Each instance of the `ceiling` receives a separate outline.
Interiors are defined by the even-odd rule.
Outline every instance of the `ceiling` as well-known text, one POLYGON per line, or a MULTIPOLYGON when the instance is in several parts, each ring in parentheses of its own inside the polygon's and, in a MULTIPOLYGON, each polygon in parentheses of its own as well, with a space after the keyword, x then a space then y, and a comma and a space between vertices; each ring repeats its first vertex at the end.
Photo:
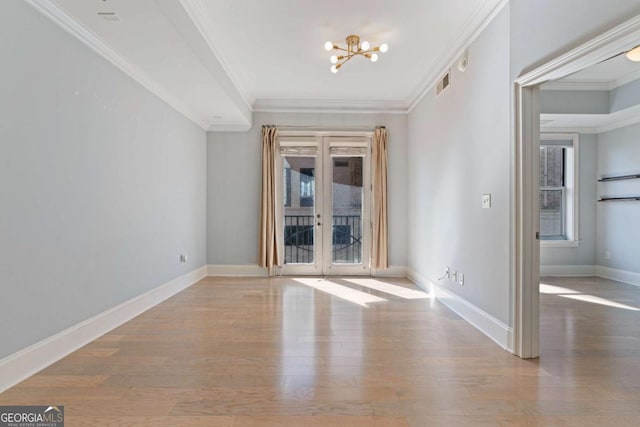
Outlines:
POLYGON ((640 78, 640 63, 629 61, 623 53, 615 57, 577 72, 566 77, 543 85, 542 88, 546 90, 612 90, 623 85, 640 78))
MULTIPOLYGON (((593 90, 610 91, 624 85, 640 79, 640 63, 628 60, 623 53, 610 59, 586 68, 569 76, 542 85, 542 90, 576 90, 580 91, 593 90)), ((553 132, 566 131, 586 133, 600 133, 640 122, 640 104, 608 114, 540 114, 541 129, 546 132, 553 132)))
POLYGON ((211 130, 242 130, 250 127, 252 111, 335 111, 358 112, 367 111, 405 113, 440 76, 505 2, 500 0, 372 0, 366 2, 353 0, 56 0, 27 0, 33 5, 202 127, 211 130), (385 42, 391 47, 375 64, 362 58, 354 58, 335 75, 330 72, 329 53, 322 48, 325 41, 341 42, 352 32, 374 44, 385 42), (118 20, 104 20, 98 12, 114 12, 118 20))

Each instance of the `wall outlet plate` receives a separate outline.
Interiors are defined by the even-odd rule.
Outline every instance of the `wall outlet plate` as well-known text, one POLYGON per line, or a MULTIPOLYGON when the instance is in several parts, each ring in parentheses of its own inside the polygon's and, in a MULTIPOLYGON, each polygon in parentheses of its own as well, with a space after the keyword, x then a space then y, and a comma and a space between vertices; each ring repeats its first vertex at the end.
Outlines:
POLYGON ((458 272, 457 279, 459 285, 463 286, 464 284, 464 274, 462 272, 458 272))
POLYGON ((482 207, 483 209, 487 209, 491 208, 491 194, 489 193, 484 193, 482 197, 482 207))
POLYGON ((187 254, 181 254, 180 257, 180 263, 186 263, 188 259, 188 258, 187 254))

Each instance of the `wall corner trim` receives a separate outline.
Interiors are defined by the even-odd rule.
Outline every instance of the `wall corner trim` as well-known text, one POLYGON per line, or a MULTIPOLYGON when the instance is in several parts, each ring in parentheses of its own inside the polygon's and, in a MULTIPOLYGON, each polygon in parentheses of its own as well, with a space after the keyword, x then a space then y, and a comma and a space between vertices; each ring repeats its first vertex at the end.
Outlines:
POLYGON ((94 340, 155 306, 206 277, 206 267, 202 266, 196 269, 94 316, 71 327, 0 360, 0 393, 15 385, 94 340))
POLYGON ((426 291, 481 332, 491 339, 504 349, 513 353, 513 329, 483 310, 461 297, 441 287, 434 284, 431 280, 411 269, 408 270, 408 278, 418 286, 426 291))

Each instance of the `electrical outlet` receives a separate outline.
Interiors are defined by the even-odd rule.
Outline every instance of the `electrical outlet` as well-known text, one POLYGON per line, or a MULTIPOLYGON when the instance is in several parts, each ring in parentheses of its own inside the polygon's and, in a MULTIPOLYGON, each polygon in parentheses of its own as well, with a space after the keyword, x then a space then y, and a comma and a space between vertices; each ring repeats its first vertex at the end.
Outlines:
POLYGON ((188 259, 188 258, 187 254, 181 254, 180 257, 180 263, 186 263, 188 259))
POLYGON ((451 269, 448 265, 446 268, 445 277, 448 279, 452 278, 451 277, 451 269))
POLYGON ((611 252, 609 251, 605 251, 604 258, 608 260, 612 259, 611 258, 611 252))
POLYGON ((452 270, 451 273, 451 279, 454 283, 457 282, 457 275, 458 273, 454 270, 452 270))
POLYGON ((462 272, 458 272, 457 279, 458 284, 462 286, 464 285, 464 274, 462 272))

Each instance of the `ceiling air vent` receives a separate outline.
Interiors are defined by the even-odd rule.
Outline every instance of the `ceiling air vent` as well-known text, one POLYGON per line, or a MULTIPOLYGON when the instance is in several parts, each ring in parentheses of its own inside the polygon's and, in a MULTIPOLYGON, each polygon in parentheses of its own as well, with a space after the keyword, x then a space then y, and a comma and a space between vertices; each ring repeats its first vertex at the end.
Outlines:
POLYGON ((448 71, 438 83, 437 86, 437 95, 440 95, 443 91, 449 87, 450 83, 450 72, 448 71))
POLYGON ((101 18, 106 21, 112 22, 116 22, 120 21, 120 17, 114 12, 98 12, 97 15, 101 18))

